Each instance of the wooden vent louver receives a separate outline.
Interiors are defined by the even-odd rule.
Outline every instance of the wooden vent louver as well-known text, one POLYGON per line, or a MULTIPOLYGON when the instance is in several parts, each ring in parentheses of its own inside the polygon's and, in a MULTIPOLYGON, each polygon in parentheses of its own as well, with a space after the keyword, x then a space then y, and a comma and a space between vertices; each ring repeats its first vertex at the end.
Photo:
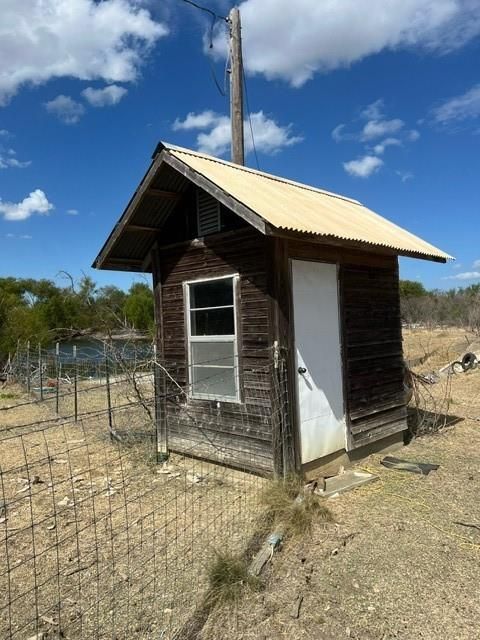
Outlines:
POLYGON ((197 193, 197 209, 198 231, 198 236, 203 236, 218 232, 220 231, 220 203, 213 197, 204 191, 198 190, 197 193))

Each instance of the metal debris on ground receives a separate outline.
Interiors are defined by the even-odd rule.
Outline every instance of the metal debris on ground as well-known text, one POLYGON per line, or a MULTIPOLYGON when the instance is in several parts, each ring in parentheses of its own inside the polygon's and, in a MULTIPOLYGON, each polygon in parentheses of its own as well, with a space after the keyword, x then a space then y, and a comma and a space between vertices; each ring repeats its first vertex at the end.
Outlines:
POLYGON ((416 378, 423 382, 427 384, 435 384, 439 382, 440 381, 440 377, 437 373, 433 372, 425 374, 416 374, 416 378))
POLYGON ((381 464, 385 467, 391 469, 410 472, 426 476, 432 471, 434 471, 438 469, 440 465, 427 463, 414 462, 403 460, 391 456, 387 456, 381 460, 381 464))
POLYGON ((477 368, 479 364, 479 357, 476 353, 472 352, 466 352, 460 360, 453 361, 444 366, 439 370, 438 374, 441 376, 463 373, 477 368))
POLYGON ((378 480, 378 476, 367 472, 363 472, 352 470, 348 470, 335 476, 331 477, 325 478, 323 482, 323 487, 318 486, 314 489, 314 493, 325 498, 329 498, 354 489, 365 484, 378 480))

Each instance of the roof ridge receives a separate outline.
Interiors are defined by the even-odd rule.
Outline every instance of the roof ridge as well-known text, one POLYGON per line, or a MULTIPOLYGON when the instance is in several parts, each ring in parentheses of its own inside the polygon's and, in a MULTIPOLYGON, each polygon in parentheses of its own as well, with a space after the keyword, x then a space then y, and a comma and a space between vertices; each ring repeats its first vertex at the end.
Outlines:
POLYGON ((272 174, 244 166, 203 153, 168 143, 162 141, 161 146, 168 151, 177 151, 184 154, 199 157, 210 161, 229 166, 239 171, 243 171, 264 177, 271 180, 288 184, 293 186, 325 195, 331 197, 336 198, 362 206, 365 206, 360 202, 352 198, 322 189, 283 177, 272 174))

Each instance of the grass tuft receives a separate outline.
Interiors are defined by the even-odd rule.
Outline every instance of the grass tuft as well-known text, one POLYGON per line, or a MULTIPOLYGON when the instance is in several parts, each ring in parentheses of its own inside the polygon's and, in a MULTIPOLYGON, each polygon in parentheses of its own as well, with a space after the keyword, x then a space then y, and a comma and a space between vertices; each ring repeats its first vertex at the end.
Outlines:
POLYGON ((310 532, 315 521, 324 522, 332 522, 333 517, 328 508, 324 505, 321 497, 315 494, 304 491, 304 485, 300 478, 295 477, 271 482, 263 493, 263 502, 267 508, 267 518, 275 525, 281 524, 285 530, 285 534, 300 535, 310 532))
POLYGON ((6 393, 0 393, 0 399, 2 400, 17 399, 19 396, 17 394, 9 392, 4 392, 6 393))
POLYGON ((231 603, 237 601, 246 589, 257 591, 260 589, 262 584, 259 578, 252 576, 248 573, 248 567, 246 561, 242 558, 224 553, 217 552, 208 572, 209 582, 210 586, 207 596, 207 600, 210 604, 231 603))

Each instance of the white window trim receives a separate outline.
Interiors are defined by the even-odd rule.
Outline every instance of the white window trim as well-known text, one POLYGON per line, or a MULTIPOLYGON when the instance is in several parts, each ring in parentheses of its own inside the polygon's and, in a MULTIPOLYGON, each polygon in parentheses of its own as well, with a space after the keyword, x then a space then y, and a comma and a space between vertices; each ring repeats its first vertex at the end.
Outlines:
MULTIPOLYGON (((202 399, 236 403, 241 403, 240 392, 240 381, 238 361, 238 330, 237 307, 237 295, 239 280, 239 274, 236 273, 217 277, 193 279, 183 282, 185 306, 185 311, 187 335, 187 348, 188 396, 193 399, 202 399), (206 283, 219 280, 233 279, 233 293, 234 335, 192 336, 191 329, 190 285, 206 283), (191 345, 194 343, 202 343, 219 342, 224 342, 233 343, 234 359, 234 375, 236 392, 235 396, 226 396, 196 392, 193 391, 193 366, 191 352, 191 345)), ((194 310, 205 310, 212 309, 231 308, 231 304, 217 307, 198 307, 194 310)), ((208 367, 231 369, 229 365, 213 365, 209 364, 208 367)))

